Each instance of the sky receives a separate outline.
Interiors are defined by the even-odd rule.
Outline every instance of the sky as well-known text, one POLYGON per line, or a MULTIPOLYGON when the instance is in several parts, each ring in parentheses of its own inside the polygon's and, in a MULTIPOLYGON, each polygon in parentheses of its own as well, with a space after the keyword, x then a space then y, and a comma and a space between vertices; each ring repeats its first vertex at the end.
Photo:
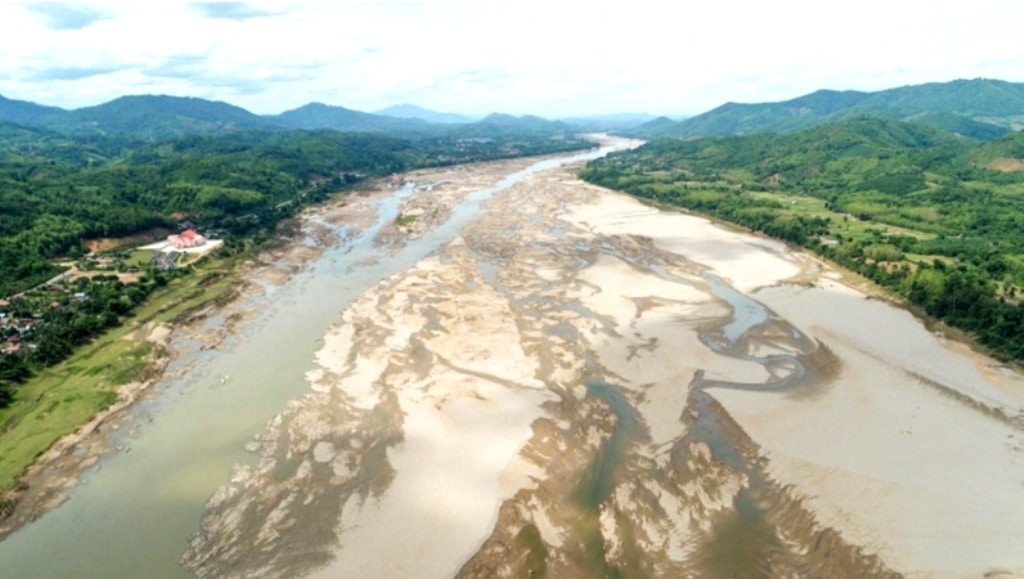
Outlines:
POLYGON ((519 0, 416 0, 176 1, 172 0, 51 2, 0 0, 0 96, 71 108, 96 105, 126 94, 165 94, 225 101, 261 114, 276 114, 313 101, 371 112, 393 104, 412 103, 439 111, 481 115, 496 111, 553 118, 631 112, 684 116, 698 114, 727 102, 763 102, 790 99, 823 88, 873 91, 910 84, 982 77, 1024 82, 1024 3, 1020 0, 931 1, 865 0, 845 3, 795 0, 711 0, 699 2, 519 0))

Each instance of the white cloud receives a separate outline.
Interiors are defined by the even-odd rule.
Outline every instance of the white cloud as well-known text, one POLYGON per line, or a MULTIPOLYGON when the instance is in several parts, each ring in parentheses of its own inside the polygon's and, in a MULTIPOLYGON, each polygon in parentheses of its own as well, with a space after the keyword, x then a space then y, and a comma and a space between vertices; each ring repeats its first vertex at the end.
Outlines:
POLYGON ((262 113, 274 113, 315 100, 369 111, 402 101, 440 109, 482 114, 496 110, 552 116, 621 111, 695 114, 729 100, 748 102, 789 98, 821 88, 874 90, 898 85, 984 76, 1024 81, 1024 47, 1017 38, 1024 5, 1014 1, 934 2, 926 5, 875 0, 840 5, 820 2, 733 0, 674 5, 646 0, 610 3, 503 1, 446 2, 423 0, 400 2, 381 1, 221 2, 97 0, 85 3, 0 2, 0 17, 6 31, 0 38, 0 95, 69 107, 92 105, 127 93, 160 92, 226 100, 262 113))

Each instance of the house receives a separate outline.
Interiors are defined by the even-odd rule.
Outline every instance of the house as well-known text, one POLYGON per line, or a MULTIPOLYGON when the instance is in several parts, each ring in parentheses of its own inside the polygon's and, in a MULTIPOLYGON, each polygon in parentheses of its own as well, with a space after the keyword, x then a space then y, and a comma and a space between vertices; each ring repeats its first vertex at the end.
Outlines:
POLYGON ((34 319, 25 318, 17 321, 14 325, 15 330, 20 334, 24 334, 29 332, 33 329, 37 322, 38 321, 34 319))

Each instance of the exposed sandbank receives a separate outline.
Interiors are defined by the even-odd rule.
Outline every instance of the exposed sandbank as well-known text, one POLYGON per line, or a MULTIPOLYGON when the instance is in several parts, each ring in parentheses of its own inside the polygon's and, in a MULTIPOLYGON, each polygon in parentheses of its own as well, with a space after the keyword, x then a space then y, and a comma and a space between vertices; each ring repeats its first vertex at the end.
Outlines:
MULTIPOLYGON (((1024 570, 1024 501, 1019 416, 1024 398, 1021 377, 982 357, 942 343, 909 314, 844 286, 820 263, 773 241, 715 226, 703 218, 655 210, 632 199, 583 184, 562 168, 535 175, 494 197, 458 238, 408 271, 381 282, 342 313, 317 355, 309 394, 276 419, 262 439, 260 464, 240 471, 216 496, 185 562, 202 575, 295 574, 393 576, 492 576, 544 571, 553 576, 589 576, 617 569, 658 576, 715 573, 722 560, 751 558, 751 569, 777 575, 878 575, 891 571, 915 575, 967 575, 1024 570), (732 317, 730 306, 710 287, 710 274, 770 307, 769 319, 748 329, 731 357, 715 351, 707 343, 732 317), (805 361, 809 367, 798 388, 777 392, 745 390, 797 371, 782 358, 805 361), (748 500, 760 511, 761 527, 743 521, 736 508, 748 500), (736 386, 707 388, 710 403, 687 388, 702 381, 736 386), (730 531, 739 524, 749 545, 730 545, 730 531), (587 387, 608 384, 617 397, 600 398, 587 387), (827 358, 829 368, 814 367, 815 357, 827 358)), ((382 249, 411 243, 473 188, 455 185, 451 170, 416 173, 418 186, 398 211, 412 216, 378 238, 382 249)), ((502 174, 459 167, 475 187, 502 174)), ((376 195, 400 188, 397 179, 376 195)))

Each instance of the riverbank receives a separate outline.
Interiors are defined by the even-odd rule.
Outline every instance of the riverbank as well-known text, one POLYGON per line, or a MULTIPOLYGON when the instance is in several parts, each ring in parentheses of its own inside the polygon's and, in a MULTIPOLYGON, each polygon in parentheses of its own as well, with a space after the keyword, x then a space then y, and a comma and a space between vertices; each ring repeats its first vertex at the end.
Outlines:
POLYGON ((122 424, 135 404, 149 393, 153 385, 159 381, 173 355, 168 350, 171 327, 188 325, 203 308, 230 298, 236 286, 237 278, 221 273, 222 263, 214 261, 191 277, 179 279, 157 293, 119 327, 109 331, 62 363, 47 369, 21 387, 18 401, 4 412, 4 430, 0 438, 0 483, 4 508, 0 516, 0 538, 62 503, 81 472, 95 465, 99 458, 112 450, 104 431, 122 424))

